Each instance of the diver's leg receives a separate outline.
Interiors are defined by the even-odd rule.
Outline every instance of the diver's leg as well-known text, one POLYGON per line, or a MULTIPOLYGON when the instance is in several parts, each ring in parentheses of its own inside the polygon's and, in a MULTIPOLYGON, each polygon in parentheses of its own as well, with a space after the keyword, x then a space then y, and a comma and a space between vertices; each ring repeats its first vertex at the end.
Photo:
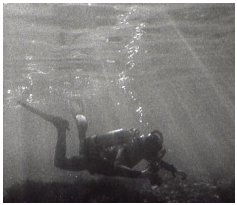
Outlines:
POLYGON ((47 114, 37 109, 32 107, 25 103, 18 101, 18 103, 33 113, 38 115, 47 121, 51 122, 56 127, 58 135, 57 137, 57 141, 55 150, 54 161, 54 165, 59 168, 62 169, 74 171, 86 170, 86 162, 85 158, 79 157, 74 157, 70 159, 69 160, 66 156, 66 131, 68 128, 68 121, 63 119, 62 118, 47 114))
POLYGON ((74 102, 70 102, 71 113, 74 119, 77 126, 79 142, 79 155, 83 156, 84 154, 85 156, 85 144, 86 132, 88 127, 88 123, 86 118, 84 115, 85 110, 83 101, 81 100, 83 99, 78 99, 80 100, 76 103, 74 102))
POLYGON ((62 133, 58 133, 58 137, 56 145, 55 153, 54 158, 54 165, 59 168, 64 170, 75 171, 79 171, 86 170, 87 168, 87 161, 85 157, 83 156, 78 156, 70 158, 67 158, 66 155, 66 134, 62 133))
POLYGON ((63 128, 69 129, 69 125, 68 121, 63 119, 63 118, 48 114, 37 109, 23 102, 19 101, 18 100, 18 104, 19 104, 24 107, 31 112, 38 115, 39 116, 45 120, 49 122, 53 123, 54 126, 58 129, 65 129, 63 128))
POLYGON ((67 158, 66 155, 66 130, 61 129, 57 129, 58 133, 58 136, 55 150, 54 161, 54 165, 59 168, 62 169, 72 171, 79 171, 87 169, 87 162, 85 157, 83 156, 78 156, 70 158, 67 158))
MULTIPOLYGON (((56 127, 58 132, 58 137, 56 145, 55 156, 54 160, 55 164, 61 164, 64 162, 66 155, 66 129, 63 129, 63 125, 61 128, 59 125, 60 118, 52 115, 50 115, 39 110, 23 102, 19 101, 18 102, 19 104, 24 107, 28 110, 35 114, 36 114, 45 120, 52 123, 57 126, 56 127)), ((64 119, 60 120, 63 121, 63 120, 64 119)))
POLYGON ((65 134, 61 132, 58 129, 58 135, 56 145, 54 159, 54 165, 57 167, 63 168, 61 167, 65 164, 66 156, 66 131, 65 134))
MULTIPOLYGON (((60 126, 60 118, 52 115, 50 115, 39 110, 23 102, 19 101, 18 102, 19 104, 24 107, 28 110, 35 114, 36 114, 45 120, 54 124, 57 129, 58 135, 57 144, 56 142, 55 159, 54 157, 55 164, 57 164, 65 160, 66 154, 66 130, 65 126, 60 126)), ((61 122, 66 121, 61 118, 61 122)))
POLYGON ((19 101, 18 100, 18 104, 19 104, 24 107, 28 110, 35 114, 39 115, 39 116, 47 121, 52 121, 54 118, 54 116, 50 115, 39 110, 23 102, 19 101))

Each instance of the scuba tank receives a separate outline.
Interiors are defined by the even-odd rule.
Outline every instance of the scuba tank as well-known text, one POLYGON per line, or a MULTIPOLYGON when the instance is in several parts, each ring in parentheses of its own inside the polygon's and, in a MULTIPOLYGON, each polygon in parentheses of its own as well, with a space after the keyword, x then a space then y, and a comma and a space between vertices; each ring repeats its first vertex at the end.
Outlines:
POLYGON ((104 134, 98 135, 95 136, 95 142, 98 147, 109 147, 116 146, 124 144, 131 142, 134 137, 140 133, 137 129, 123 130, 125 129, 118 129, 116 130, 115 130, 108 132, 104 134))
POLYGON ((86 138, 85 143, 85 152, 87 157, 91 159, 94 159, 103 158, 108 155, 112 154, 113 155, 114 150, 112 149, 133 141, 131 140, 138 134, 138 130, 134 129, 129 130, 119 129, 118 129, 105 133, 106 134, 94 135, 86 138))

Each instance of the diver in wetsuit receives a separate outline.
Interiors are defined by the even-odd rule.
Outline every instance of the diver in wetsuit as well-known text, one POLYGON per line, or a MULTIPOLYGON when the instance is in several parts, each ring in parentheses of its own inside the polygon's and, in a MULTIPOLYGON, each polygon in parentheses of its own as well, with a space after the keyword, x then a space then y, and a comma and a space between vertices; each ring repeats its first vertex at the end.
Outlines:
POLYGON ((73 115, 77 125, 79 141, 80 141, 79 152, 79 156, 68 158, 66 156, 66 133, 69 128, 69 122, 59 117, 47 114, 23 102, 18 101, 18 103, 33 113, 38 115, 47 121, 52 123, 56 128, 58 133, 58 137, 56 145, 54 160, 54 165, 61 169, 75 171, 87 170, 93 174, 100 174, 108 176, 119 176, 136 178, 137 177, 147 177, 153 180, 154 178, 153 172, 157 172, 161 168, 167 169, 169 171, 175 176, 176 173, 183 177, 187 176, 182 172, 177 170, 174 166, 167 163, 162 160, 166 150, 162 148, 163 140, 162 134, 158 131, 153 131, 147 136, 139 136, 140 132, 136 129, 125 130, 121 129, 112 131, 102 135, 85 136, 88 126, 88 124, 85 116, 80 113, 75 114, 75 110, 72 110, 74 114, 73 115), (142 171, 133 170, 132 168, 143 159, 147 160, 149 164, 148 168, 142 171))

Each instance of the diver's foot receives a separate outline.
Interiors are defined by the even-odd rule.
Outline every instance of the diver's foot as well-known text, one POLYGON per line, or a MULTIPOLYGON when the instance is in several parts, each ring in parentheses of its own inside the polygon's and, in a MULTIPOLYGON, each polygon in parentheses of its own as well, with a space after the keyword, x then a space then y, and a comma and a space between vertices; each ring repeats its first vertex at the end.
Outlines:
POLYGON ((83 114, 85 112, 84 105, 83 101, 80 99, 76 101, 72 101, 70 102, 71 110, 72 114, 76 116, 76 115, 81 114, 83 114))
POLYGON ((19 104, 31 112, 38 115, 39 116, 45 120, 51 123, 59 130, 61 130, 61 131, 66 129, 69 130, 69 124, 68 120, 66 120, 60 117, 49 114, 45 112, 40 111, 40 110, 33 107, 27 103, 26 103, 22 101, 17 101, 18 105, 19 104))

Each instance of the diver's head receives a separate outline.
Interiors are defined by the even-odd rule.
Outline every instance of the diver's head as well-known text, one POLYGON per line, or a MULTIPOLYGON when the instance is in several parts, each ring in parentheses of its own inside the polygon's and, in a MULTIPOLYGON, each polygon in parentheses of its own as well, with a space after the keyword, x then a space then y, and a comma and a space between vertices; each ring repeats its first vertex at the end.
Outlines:
POLYGON ((79 115, 76 115, 77 126, 79 130, 86 132, 84 131, 86 131, 88 127, 88 123, 86 117, 83 115, 77 114, 79 115))
POLYGON ((154 143, 159 146, 162 146, 163 142, 163 136, 161 132, 157 130, 153 130, 153 131, 149 133, 147 139, 149 140, 147 141, 152 141, 154 143))
POLYGON ((157 130, 155 130, 151 132, 145 137, 144 138, 143 144, 144 150, 144 154, 145 152, 146 157, 150 159, 156 156, 157 156, 158 152, 162 149, 163 143, 163 136, 161 132, 157 130))

